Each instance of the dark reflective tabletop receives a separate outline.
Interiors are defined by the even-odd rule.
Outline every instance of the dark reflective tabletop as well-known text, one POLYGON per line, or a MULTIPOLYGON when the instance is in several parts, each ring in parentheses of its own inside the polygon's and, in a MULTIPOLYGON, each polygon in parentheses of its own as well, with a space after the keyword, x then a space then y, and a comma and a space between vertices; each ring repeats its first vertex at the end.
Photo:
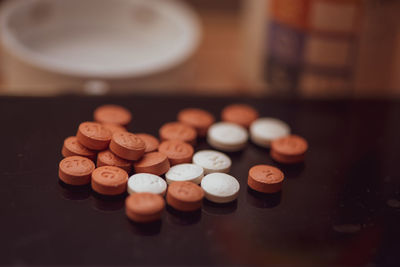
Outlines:
MULTIPOLYGON (((15 265, 149 265, 226 265, 343 266, 355 265, 368 266, 400 266, 400 103, 392 101, 328 101, 162 96, 133 96, 125 97, 84 97, 70 96, 50 98, 0 98, 1 149, 0 172, 0 241, 0 264, 15 265), (232 203, 220 205, 205 201, 201 210, 191 213, 182 213, 167 207, 161 221, 146 225, 131 223, 124 214, 124 197, 106 198, 95 194, 87 187, 70 187, 59 182, 57 173, 63 139, 75 133, 79 122, 92 119, 92 112, 99 104, 112 103, 124 105, 133 112, 133 121, 129 126, 129 131, 156 134, 162 123, 175 120, 177 112, 184 107, 198 107, 207 109, 219 118, 219 113, 224 106, 234 102, 246 102, 257 108, 262 116, 276 117, 287 122, 295 133, 305 137, 311 144, 304 164, 289 167, 273 163, 267 151, 250 143, 243 152, 229 154, 233 161, 231 173, 240 181, 241 188, 238 200, 232 203), (286 176, 281 194, 266 195, 255 192, 247 187, 247 174, 250 167, 261 163, 279 166, 286 176)), ((195 149, 209 148, 203 139, 195 149)))

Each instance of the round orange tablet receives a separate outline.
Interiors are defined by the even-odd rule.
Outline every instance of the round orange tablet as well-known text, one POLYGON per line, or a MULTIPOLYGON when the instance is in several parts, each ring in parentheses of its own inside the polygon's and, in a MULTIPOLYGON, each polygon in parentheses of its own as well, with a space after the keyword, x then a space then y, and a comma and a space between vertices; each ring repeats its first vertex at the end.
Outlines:
POLYGON ((76 136, 78 141, 84 146, 90 149, 95 150, 103 150, 107 148, 110 142, 111 138, 111 132, 99 123, 93 122, 82 122, 79 126, 76 136))
POLYGON ((177 117, 178 121, 179 121, 192 127, 196 129, 198 136, 204 137, 207 133, 208 128, 215 122, 215 119, 213 115, 207 111, 201 109, 193 108, 188 108, 179 112, 177 117))
POLYGON ((266 165, 257 165, 252 167, 249 171, 248 178, 248 186, 254 190, 259 192, 266 193, 275 193, 281 190, 284 178, 284 174, 277 168, 272 166, 266 165))
POLYGON ((94 114, 94 120, 98 122, 105 123, 110 123, 122 125, 126 125, 130 123, 132 116, 129 110, 121 106, 115 105, 104 105, 95 109, 94 114))
POLYGON ((133 164, 129 161, 119 157, 109 150, 108 150, 103 151, 98 153, 97 162, 97 167, 106 166, 115 166, 120 168, 124 170, 129 174, 131 170, 133 164))
POLYGON ((152 152, 157 150, 159 145, 159 142, 157 138, 149 134, 143 133, 139 133, 135 135, 137 136, 144 141, 145 145, 145 153, 152 152))
POLYGON ((103 166, 95 169, 92 173, 92 178, 91 185, 93 190, 98 193, 104 195, 118 195, 126 192, 127 186, 128 177, 128 173, 122 169, 114 166, 103 166))
POLYGON ((196 130, 192 127, 188 125, 184 124, 180 122, 171 122, 165 124, 160 128, 159 133, 161 140, 178 140, 189 143, 193 145, 195 145, 197 136, 197 134, 196 130))
POLYGON ((165 207, 165 202, 163 198, 159 195, 150 193, 135 193, 127 197, 125 203, 126 209, 126 213, 127 217, 133 221, 137 222, 142 223, 152 222, 160 219, 163 211, 165 207))
POLYGON ((162 142, 157 150, 167 156, 171 166, 178 164, 185 163, 191 163, 194 151, 193 147, 189 144, 182 141, 176 140, 168 140, 162 142))
POLYGON ((145 143, 138 137, 134 134, 127 132, 117 132, 112 135, 112 137, 109 148, 114 153, 118 156, 124 159, 129 160, 137 160, 141 158, 145 151, 145 143))
POLYGON ((65 139, 64 142, 62 149, 62 154, 64 157, 75 156, 81 156, 86 157, 92 160, 94 160, 96 156, 96 152, 87 148, 78 142, 77 138, 76 136, 72 136, 65 139))
POLYGON ((77 156, 71 156, 63 159, 59 164, 59 177, 64 183, 72 185, 84 185, 89 183, 91 178, 92 173, 95 168, 94 162, 85 157, 77 156))
POLYGON ((127 131, 126 128, 120 125, 111 123, 102 123, 103 126, 107 129, 113 134, 116 132, 121 131, 125 132, 127 131))
POLYGON ((248 105, 242 104, 231 104, 233 105, 226 106, 222 111, 221 115, 221 119, 224 121, 233 123, 238 124, 246 128, 249 128, 252 122, 256 120, 259 116, 258 112, 252 107, 248 105))
POLYGON ((165 173, 169 170, 169 162, 167 156, 159 152, 151 152, 143 155, 143 156, 140 160, 133 163, 133 167, 135 168, 135 172, 138 173, 149 173, 157 175, 161 175, 165 173))
POLYGON ((270 154, 273 159, 278 162, 285 164, 291 164, 298 163, 304 161, 305 154, 308 148, 308 144, 306 140, 300 136, 294 135, 290 135, 280 138, 276 139, 271 142, 271 147, 270 154))
POLYGON ((177 181, 179 182, 174 182, 170 184, 167 191, 167 195, 166 199, 168 204, 177 210, 184 211, 193 211, 201 208, 202 202, 204 195, 203 189, 199 186, 191 182, 183 181, 177 181))

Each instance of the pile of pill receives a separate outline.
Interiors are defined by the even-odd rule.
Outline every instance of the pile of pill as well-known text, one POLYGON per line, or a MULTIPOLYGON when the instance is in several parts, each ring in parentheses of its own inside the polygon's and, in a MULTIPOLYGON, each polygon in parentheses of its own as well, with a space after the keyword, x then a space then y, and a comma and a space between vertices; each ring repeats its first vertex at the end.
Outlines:
MULTIPOLYGON (((59 177, 62 182, 69 185, 78 186, 90 184, 93 191, 101 195, 114 196, 130 193, 125 202, 125 211, 128 218, 139 223, 151 222, 160 219, 166 203, 173 208, 182 212, 188 212, 200 209, 204 198, 215 203, 230 203, 238 198, 240 187, 239 181, 229 174, 232 162, 229 156, 223 152, 240 151, 246 147, 249 139, 258 146, 269 148, 271 158, 278 163, 287 164, 295 164, 303 161, 308 147, 307 141, 302 137, 290 134, 290 127, 283 121, 273 118, 259 118, 259 114, 253 107, 242 104, 233 104, 224 108, 221 113, 222 122, 216 122, 214 116, 207 111, 195 108, 187 108, 177 113, 177 121, 165 123, 159 130, 159 139, 149 134, 128 132, 126 128, 133 118, 131 112, 123 107, 115 105, 104 105, 97 108, 93 113, 94 122, 82 122, 78 127, 76 136, 66 137, 61 151, 64 157, 59 164, 59 177), (195 150, 198 138, 205 138, 210 146, 216 150, 195 150)), ((276 167, 268 165, 257 165, 250 168, 247 181, 248 186, 253 190, 263 193, 275 193, 281 190, 284 177, 283 172, 276 167)))

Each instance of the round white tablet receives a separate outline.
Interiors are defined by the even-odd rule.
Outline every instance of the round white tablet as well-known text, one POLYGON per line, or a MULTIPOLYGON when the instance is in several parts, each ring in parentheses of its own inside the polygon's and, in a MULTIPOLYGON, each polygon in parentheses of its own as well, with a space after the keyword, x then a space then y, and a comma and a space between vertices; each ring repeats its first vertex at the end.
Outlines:
POLYGON ((225 122, 220 122, 212 125, 209 129, 207 135, 207 142, 213 147, 217 149, 230 152, 231 151, 238 151, 244 148, 247 144, 248 136, 247 130, 243 127, 233 123, 225 122))
POLYGON ((219 172, 226 173, 230 171, 231 164, 232 164, 231 160, 228 156, 223 153, 217 151, 211 150, 203 150, 195 153, 193 157, 193 163, 200 166, 204 169, 204 175, 215 172, 219 172))
POLYGON ((171 167, 167 173, 165 175, 167 183, 169 184, 173 182, 180 181, 189 181, 197 184, 201 184, 200 183, 204 175, 204 171, 202 167, 195 164, 185 163, 183 164, 179 164, 171 167))
POLYGON ((250 127, 250 135, 252 142, 260 146, 265 147, 269 147, 272 140, 285 136, 290 134, 290 127, 284 122, 278 119, 272 118, 259 118, 252 123, 250 127))
POLYGON ((136 193, 145 192, 163 195, 165 194, 167 187, 167 185, 165 181, 160 177, 159 176, 147 173, 139 173, 132 175, 128 180, 128 193, 133 194, 131 193, 136 193))
POLYGON ((212 202, 221 203, 226 203, 230 202, 234 200, 238 197, 240 187, 239 183, 236 178, 230 175, 223 173, 213 173, 205 176, 201 182, 201 186, 205 193, 205 198, 212 202))

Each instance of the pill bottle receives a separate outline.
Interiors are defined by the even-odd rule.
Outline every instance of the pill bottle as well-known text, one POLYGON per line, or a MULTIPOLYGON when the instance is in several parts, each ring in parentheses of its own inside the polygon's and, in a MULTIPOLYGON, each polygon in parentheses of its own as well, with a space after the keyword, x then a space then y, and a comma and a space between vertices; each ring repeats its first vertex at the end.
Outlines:
POLYGON ((353 96, 400 95, 400 36, 400 1, 394 0, 245 0, 243 4, 243 58, 242 63, 246 84, 250 87, 258 88, 258 92, 268 92, 312 97, 327 96, 353 96))

